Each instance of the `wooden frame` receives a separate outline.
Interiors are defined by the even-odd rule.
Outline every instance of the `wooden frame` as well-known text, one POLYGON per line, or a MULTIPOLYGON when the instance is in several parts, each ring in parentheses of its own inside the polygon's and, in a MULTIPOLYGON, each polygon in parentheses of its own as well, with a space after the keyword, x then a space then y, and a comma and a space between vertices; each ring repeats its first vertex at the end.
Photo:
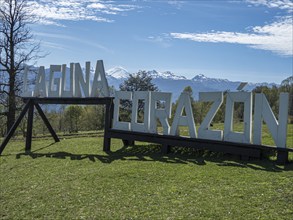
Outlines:
MULTIPOLYGON (((31 97, 27 98, 23 98, 23 102, 26 103, 24 107, 19 116, 6 136, 0 146, 0 156, 16 130, 26 113, 28 113, 27 132, 26 138, 25 151, 31 151, 32 134, 33 122, 34 112, 34 108, 36 108, 40 116, 54 139, 55 143, 60 141, 57 135, 48 120, 40 106, 40 104, 69 104, 92 105, 105 105, 106 109, 105 119, 105 123, 104 136, 108 136, 106 134, 110 127, 110 114, 113 98, 109 97, 103 98, 57 98, 59 97, 53 98, 44 98, 31 97)), ((108 145, 108 143, 104 139, 104 145, 108 145)))
MULTIPOLYGON (((188 147, 201 150, 207 150, 232 154, 241 156, 241 159, 257 158, 260 159, 265 151, 277 151, 277 164, 284 164, 288 162, 288 152, 293 152, 293 148, 279 148, 271 146, 249 144, 223 141, 210 140, 177 136, 155 134, 138 132, 126 131, 121 130, 109 129, 104 138, 109 140, 108 143, 110 143, 111 138, 121 139, 125 145, 134 145, 135 141, 140 141, 152 143, 156 143, 162 145, 162 153, 166 154, 169 153, 172 146, 184 147, 188 147)), ((110 144, 103 147, 105 151, 110 151, 110 144)))

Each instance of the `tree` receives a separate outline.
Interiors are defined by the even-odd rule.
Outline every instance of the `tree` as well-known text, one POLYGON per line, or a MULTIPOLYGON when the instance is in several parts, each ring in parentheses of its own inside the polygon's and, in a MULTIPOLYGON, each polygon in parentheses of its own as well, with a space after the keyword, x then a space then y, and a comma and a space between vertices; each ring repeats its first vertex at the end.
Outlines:
POLYGON ((105 111, 104 106, 98 105, 94 105, 96 106, 87 106, 83 107, 83 111, 81 117, 81 121, 82 129, 85 130, 99 130, 104 128, 104 117, 105 111))
POLYGON ((65 122, 68 128, 69 132, 70 133, 75 132, 77 133, 80 129, 80 122, 81 116, 83 112, 83 108, 81 106, 73 105, 69 105, 65 110, 65 122))
POLYGON ((276 117, 278 117, 279 107, 279 97, 281 92, 284 92, 289 93, 289 107, 288 111, 289 115, 289 123, 293 123, 293 76, 291 76, 282 81, 281 85, 279 87, 275 86, 274 86, 271 88, 270 88, 266 86, 260 86, 256 87, 253 91, 255 93, 264 93, 276 117))
MULTIPOLYGON (((130 74, 128 79, 127 79, 122 83, 121 83, 119 87, 121 91, 159 91, 157 86, 152 82, 152 77, 148 75, 146 71, 139 71, 138 73, 134 74, 130 74)), ((122 102, 122 108, 125 112, 121 114, 126 116, 125 117, 126 121, 130 113, 128 113, 131 108, 131 102, 130 102, 126 100, 122 102)), ((143 114, 143 108, 144 104, 142 100, 139 100, 138 105, 138 112, 139 114, 143 114)))
POLYGON ((256 93, 261 93, 265 94, 266 97, 270 106, 271 106, 272 110, 276 116, 278 115, 279 107, 279 96, 280 92, 278 87, 276 86, 272 86, 272 88, 270 88, 267 86, 258 86, 251 92, 256 93))
MULTIPOLYGON (((4 124, 5 123, 4 116, 5 115, 1 115, 1 112, 4 111, 3 106, 0 105, 0 124, 4 124)), ((0 137, 4 137, 5 133, 6 133, 5 130, 4 126, 0 126, 0 137)))
POLYGON ((33 21, 34 17, 28 5, 26 0, 0 0, 1 5, 0 8, 0 80, 0 102, 7 110, 1 114, 5 114, 7 119, 7 131, 9 130, 15 121, 15 117, 17 108, 17 99, 19 95, 21 84, 21 74, 28 63, 36 60, 42 56, 39 55, 40 49, 40 45, 34 41, 34 38, 28 25, 33 21))
POLYGON ((158 89, 152 81, 152 77, 148 75, 146 71, 139 71, 138 73, 134 74, 130 74, 128 79, 125 80, 119 87, 121 91, 158 91, 158 89))
POLYGON ((191 87, 192 86, 186 86, 183 91, 183 92, 188 93, 190 97, 192 99, 192 103, 194 101, 193 96, 193 91, 191 87))
POLYGON ((285 79, 281 82, 281 87, 285 87, 289 89, 290 90, 291 89, 292 91, 293 81, 293 76, 291 76, 285 79))
MULTIPOLYGON (((182 92, 184 93, 188 93, 189 97, 190 96, 193 113, 194 113, 194 110, 195 102, 193 98, 193 91, 191 86, 186 86, 183 90, 182 92)), ((172 105, 172 115, 171 113, 172 117, 171 116, 172 121, 173 121, 175 114, 175 112, 177 108, 179 99, 172 105)), ((183 111, 183 115, 187 114, 185 112, 185 108, 183 111)))

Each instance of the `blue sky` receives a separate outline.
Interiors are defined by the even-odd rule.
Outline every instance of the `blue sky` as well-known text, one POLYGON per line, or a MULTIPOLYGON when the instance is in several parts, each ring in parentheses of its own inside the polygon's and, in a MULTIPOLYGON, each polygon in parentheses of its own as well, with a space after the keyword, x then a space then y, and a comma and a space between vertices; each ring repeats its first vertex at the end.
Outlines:
POLYGON ((45 58, 41 59, 38 63, 47 67, 51 64, 68 64, 72 62, 80 62, 83 66, 85 61, 91 61, 95 65, 96 60, 103 59, 106 70, 116 66, 121 66, 130 71, 146 70, 171 71, 178 75, 182 75, 191 78, 199 73, 211 77, 253 82, 274 82, 279 83, 292 74, 292 20, 293 4, 291 0, 277 0, 209 1, 191 0, 187 1, 147 0, 110 1, 93 0, 87 1, 78 0, 42 1, 29 1, 36 14, 40 16, 40 22, 31 26, 37 40, 41 40, 42 49, 51 53, 45 58))

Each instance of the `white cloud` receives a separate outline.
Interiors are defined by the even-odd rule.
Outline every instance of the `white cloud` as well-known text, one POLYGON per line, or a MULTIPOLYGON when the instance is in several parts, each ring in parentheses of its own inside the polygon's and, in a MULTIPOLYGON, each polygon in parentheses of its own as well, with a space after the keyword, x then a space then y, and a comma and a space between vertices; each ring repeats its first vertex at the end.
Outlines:
POLYGON ((269 8, 274 8, 283 10, 290 15, 279 17, 277 21, 263 26, 256 26, 251 28, 249 32, 237 32, 217 31, 213 31, 205 33, 170 33, 170 37, 178 39, 184 39, 199 42, 225 43, 240 44, 246 45, 253 48, 258 49, 271 51, 280 55, 287 56, 293 56, 293 19, 292 15, 293 9, 293 4, 292 0, 244 0, 248 3, 252 5, 257 6, 263 5, 269 8))
POLYGON ((144 41, 152 43, 154 43, 160 46, 160 47, 167 48, 171 46, 170 40, 170 36, 167 34, 163 34, 160 36, 150 36, 145 40, 144 41))
POLYGON ((95 2, 97 3, 92 3, 88 5, 87 4, 87 8, 99 10, 101 12, 107 14, 117 14, 123 12, 134 10, 140 7, 137 7, 139 6, 124 4, 113 4, 107 3, 95 2))
POLYGON ((167 3, 177 8, 177 9, 181 9, 183 5, 185 2, 186 1, 176 0, 168 0, 167 3))
POLYGON ((102 50, 108 53, 112 53, 114 52, 110 49, 100 44, 88 41, 85 41, 79 38, 71 36, 61 34, 57 34, 47 33, 38 32, 33 34, 35 35, 42 38, 42 37, 58 39, 67 40, 77 42, 80 44, 84 44, 97 49, 102 50))
POLYGON ((71 51, 67 48, 63 46, 65 45, 60 44, 47 41, 43 41, 41 42, 42 46, 44 46, 55 50, 56 49, 60 50, 71 51))
POLYGON ((125 4, 113 1, 91 0, 87 1, 81 0, 59 0, 61 1, 53 0, 33 0, 28 2, 28 4, 33 11, 36 16, 40 18, 39 20, 42 24, 53 25, 58 25, 63 26, 59 21, 66 20, 89 20, 99 22, 113 22, 113 19, 107 18, 106 15, 115 15, 120 14, 124 12, 131 11, 139 8, 138 6, 129 4, 125 4))
POLYGON ((266 50, 271 51, 280 55, 289 56, 293 56, 293 47, 292 38, 293 34, 292 27, 293 23, 292 20, 292 16, 287 16, 271 24, 263 26, 257 26, 253 27, 251 32, 247 33, 231 32, 222 31, 203 33, 170 33, 171 37, 178 39, 184 39, 200 42, 227 43, 240 44, 247 45, 252 48, 266 50))
POLYGON ((281 9, 286 10, 289 12, 293 12, 293 2, 290 0, 246 0, 246 2, 247 2, 254 5, 263 5, 269 8, 277 8, 281 9))

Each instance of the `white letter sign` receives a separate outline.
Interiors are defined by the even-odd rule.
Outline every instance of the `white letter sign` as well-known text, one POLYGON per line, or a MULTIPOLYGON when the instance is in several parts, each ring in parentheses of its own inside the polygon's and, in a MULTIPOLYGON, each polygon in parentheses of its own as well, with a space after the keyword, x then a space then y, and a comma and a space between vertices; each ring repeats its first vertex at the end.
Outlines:
POLYGON ((157 120, 158 118, 163 128, 163 134, 165 135, 169 135, 170 131, 170 126, 167 119, 171 117, 171 98, 172 94, 170 93, 155 92, 151 92, 150 117, 150 132, 153 133, 157 133, 157 120), (160 107, 157 102, 162 101, 164 102, 164 108, 157 108, 160 107))
POLYGON ((287 127, 288 113, 288 107, 289 93, 280 93, 279 110, 279 123, 276 119, 274 115, 264 94, 256 94, 255 97, 254 123, 254 139, 253 137, 254 144, 261 144, 262 121, 263 118, 265 121, 277 147, 285 148, 286 146, 287 127))
POLYGON ((55 72, 61 72, 61 65, 50 65, 50 75, 49 86, 48 93, 49 97, 60 97, 61 95, 61 89, 62 79, 61 77, 55 78, 55 72))
POLYGON ((209 111, 204 119, 201 124, 198 130, 198 138, 216 140, 222 140, 223 138, 223 131, 219 130, 210 130, 209 128, 212 121, 223 101, 223 93, 221 92, 200 92, 199 95, 199 101, 203 101, 207 102, 210 101, 214 101, 209 111))
POLYGON ((96 64, 96 68, 93 83, 91 93, 91 97, 108 97, 109 95, 109 90, 107 81, 104 68, 103 62, 102 60, 98 60, 96 64))
POLYGON ((135 91, 133 95, 132 109, 131 128, 132 131, 144 132, 148 132, 149 130, 149 119, 150 101, 149 103, 150 96, 150 92, 146 91, 135 91), (139 105, 139 100, 144 100, 144 122, 142 123, 138 123, 137 120, 139 105))
POLYGON ((90 62, 86 62, 85 79, 84 79, 81 67, 79 63, 75 63, 74 66, 74 77, 75 81, 74 86, 74 97, 82 97, 82 93, 80 88, 82 88, 82 90, 84 94, 85 97, 89 97, 90 83, 89 77, 90 75, 90 62))
POLYGON ((70 76, 69 77, 70 81, 69 86, 69 90, 66 90, 67 75, 66 70, 66 64, 63 64, 61 68, 62 76, 62 82, 61 93, 61 97, 73 97, 73 90, 74 86, 73 85, 74 81, 73 76, 73 65, 75 64, 71 63, 70 66, 70 74, 69 72, 70 76))
POLYGON ((36 82, 34 96, 39 97, 48 97, 48 93, 46 81, 45 76, 45 71, 44 66, 40 66, 36 82))
POLYGON ((244 143, 251 143, 251 136, 252 126, 251 128, 252 120, 252 93, 250 92, 227 92, 227 97, 225 115, 224 137, 224 140, 227 141, 237 142, 244 143), (237 102, 243 102, 244 104, 244 132, 233 132, 233 127, 234 103, 237 102))
POLYGON ((191 105, 190 96, 188 93, 183 92, 180 96, 178 102, 178 106, 177 106, 175 115, 171 129, 171 135, 179 135, 179 126, 188 126, 189 130, 189 134, 191 138, 196 138, 197 134, 196 133, 196 129, 191 105), (183 116, 183 111, 185 108, 186 116, 183 116))
POLYGON ((22 93, 24 94, 21 94, 25 97, 30 97, 34 95, 33 91, 31 91, 29 90, 28 81, 28 67, 26 66, 25 68, 23 82, 22 93))
POLYGON ((126 91, 117 91, 115 92, 114 107, 113 125, 114 130, 115 129, 117 129, 130 131, 131 129, 131 123, 129 122, 123 122, 119 120, 120 101, 121 100, 132 100, 132 92, 126 91))

